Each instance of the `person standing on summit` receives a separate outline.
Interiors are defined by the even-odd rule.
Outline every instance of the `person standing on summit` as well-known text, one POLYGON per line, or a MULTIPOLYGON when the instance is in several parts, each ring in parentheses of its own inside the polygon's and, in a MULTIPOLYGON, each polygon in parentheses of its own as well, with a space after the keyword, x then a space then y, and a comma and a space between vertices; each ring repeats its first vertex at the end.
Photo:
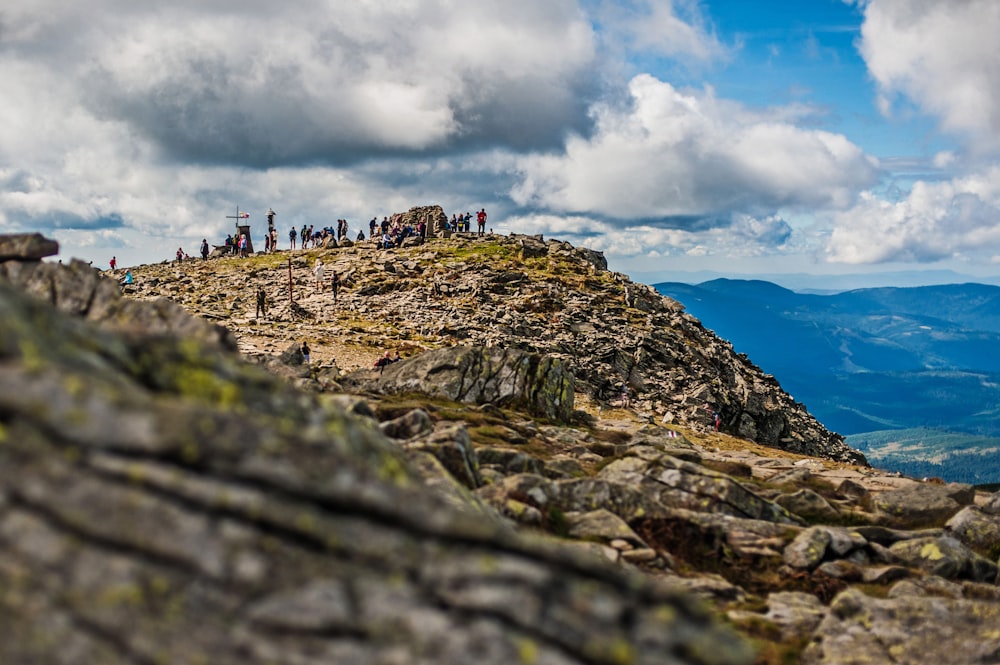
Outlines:
POLYGON ((478 235, 482 236, 485 232, 486 223, 487 219, 487 214, 484 208, 477 213, 477 217, 478 235))

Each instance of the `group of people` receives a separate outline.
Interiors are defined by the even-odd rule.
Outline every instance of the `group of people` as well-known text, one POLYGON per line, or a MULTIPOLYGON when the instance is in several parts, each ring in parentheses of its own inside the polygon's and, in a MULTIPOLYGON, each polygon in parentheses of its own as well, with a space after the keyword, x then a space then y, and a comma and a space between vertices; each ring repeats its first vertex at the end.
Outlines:
MULTIPOLYGON (((225 240, 225 251, 227 255, 238 256, 245 259, 249 254, 249 239, 246 233, 240 233, 235 238, 232 234, 228 234, 225 240)), ((207 258, 207 242, 203 239, 203 258, 207 258)))
MULTIPOLYGON (((422 218, 415 223, 401 212, 390 217, 385 215, 380 223, 374 216, 368 225, 369 230, 368 239, 382 250, 400 246, 405 238, 415 236, 426 238, 428 230, 428 219, 422 218)), ((302 225, 300 229, 290 228, 287 235, 291 250, 323 247, 330 237, 338 240, 349 239, 349 222, 345 219, 337 219, 336 228, 329 226, 317 230, 314 225, 302 225)), ((249 239, 245 233, 229 234, 225 241, 225 255, 246 257, 249 251, 249 239)), ((472 213, 467 212, 463 215, 453 214, 450 220, 445 220, 445 229, 452 232, 471 232, 472 213)), ((278 251, 278 232, 275 226, 273 210, 267 210, 268 229, 264 238, 264 251, 268 253, 278 251)), ((478 236, 486 233, 487 214, 484 207, 476 215, 478 236)), ((357 242, 364 242, 366 237, 362 228, 353 240, 357 242)), ((202 258, 208 258, 208 243, 203 239, 202 248, 202 258)))
POLYGON ((374 216, 369 223, 370 237, 372 241, 376 243, 379 249, 388 249, 401 246, 403 241, 408 237, 415 236, 426 238, 427 228, 427 218, 422 218, 414 225, 411 220, 407 220, 403 214, 394 214, 391 219, 385 215, 379 224, 374 216))
MULTIPOLYGON (((462 232, 469 233, 471 230, 470 226, 472 217, 471 213, 467 211, 464 215, 453 214, 451 219, 447 224, 447 230, 455 232, 462 232)), ((476 214, 477 226, 477 235, 484 235, 488 216, 484 208, 476 214)))

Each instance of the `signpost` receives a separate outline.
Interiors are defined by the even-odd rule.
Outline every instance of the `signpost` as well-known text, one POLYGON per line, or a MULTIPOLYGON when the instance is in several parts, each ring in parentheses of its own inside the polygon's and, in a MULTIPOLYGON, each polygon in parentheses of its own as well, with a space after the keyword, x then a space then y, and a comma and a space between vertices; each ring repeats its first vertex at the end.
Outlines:
POLYGON ((248 212, 241 212, 237 203, 235 216, 226 216, 226 218, 236 220, 235 224, 237 229, 236 240, 238 242, 240 235, 246 235, 246 250, 248 254, 253 254, 252 242, 249 223, 243 225, 239 224, 241 220, 248 220, 250 216, 248 212))

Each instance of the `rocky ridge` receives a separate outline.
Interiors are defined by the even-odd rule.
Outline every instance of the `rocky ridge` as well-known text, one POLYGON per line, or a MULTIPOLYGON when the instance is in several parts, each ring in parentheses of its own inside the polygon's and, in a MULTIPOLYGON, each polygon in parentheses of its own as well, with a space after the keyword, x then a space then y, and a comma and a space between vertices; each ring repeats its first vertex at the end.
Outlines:
POLYGON ((289 340, 309 339, 316 357, 345 370, 370 366, 381 348, 400 348, 404 354, 456 345, 518 349, 561 360, 575 376, 576 391, 602 404, 619 400, 626 385, 636 410, 659 422, 703 429, 714 428, 713 412, 719 413, 721 431, 775 448, 852 463, 866 463, 861 453, 848 447, 840 436, 828 431, 769 376, 683 311, 683 306, 618 273, 610 272, 601 253, 533 236, 477 236, 469 234, 420 241, 412 237, 402 249, 377 250, 373 244, 344 241, 341 246, 261 257, 248 264, 236 259, 143 266, 133 271, 138 279, 130 294, 137 298, 166 297, 205 318, 222 323, 236 334, 248 354, 281 352, 289 340), (312 270, 317 258, 324 262, 326 278, 335 270, 343 281, 335 304, 328 283, 322 293, 315 288, 312 270), (255 287, 264 287, 272 306, 265 326, 255 318, 255 287), (295 302, 289 303, 289 280, 295 302))
MULTIPOLYGON (((635 410, 608 403, 590 373, 577 384, 568 354, 539 355, 528 349, 469 343, 475 334, 415 333, 392 320, 383 328, 357 315, 364 302, 340 309, 363 283, 349 280, 331 314, 328 293, 309 293, 265 323, 251 321, 244 301, 197 292, 198 280, 222 290, 229 268, 272 279, 287 256, 138 268, 137 298, 119 296, 117 285, 81 263, 61 266, 37 262, 39 250, 0 264, 0 383, 0 660, 7 662, 471 662, 501 663, 853 662, 981 662, 997 652, 997 556, 1000 552, 1000 499, 967 486, 917 482, 858 466, 781 451, 713 430, 696 410, 665 426, 653 395, 641 393, 635 410), (411 357, 378 372, 370 362, 391 344, 411 357), (154 288, 191 309, 229 309, 209 314, 229 329, 187 315, 178 304, 154 297, 154 288), (305 364, 291 343, 307 336, 322 362, 305 364), (260 356, 253 364, 232 351, 237 345, 260 356)), ((293 287, 308 289, 310 252, 293 272, 293 287)), ((449 238, 451 246, 477 253, 491 246, 449 238)), ((349 247, 319 255, 335 266, 349 247)))

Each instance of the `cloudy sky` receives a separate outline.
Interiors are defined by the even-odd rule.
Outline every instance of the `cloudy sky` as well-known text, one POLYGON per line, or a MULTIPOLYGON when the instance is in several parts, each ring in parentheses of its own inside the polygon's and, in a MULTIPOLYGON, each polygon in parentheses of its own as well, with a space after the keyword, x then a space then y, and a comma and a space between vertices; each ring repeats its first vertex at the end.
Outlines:
POLYGON ((540 0, 157 0, 3 0, 0 17, 0 231, 41 231, 61 241, 62 257, 82 257, 104 267, 113 254, 125 265, 169 259, 179 245, 193 254, 203 236, 220 243, 239 205, 261 236, 267 207, 277 210, 280 229, 347 218, 355 229, 370 218, 438 202, 449 213, 486 207, 496 232, 541 233, 605 251, 612 267, 652 283, 689 270, 744 274, 807 273, 818 274, 950 269, 974 276, 997 275, 1000 262, 1000 4, 994 0, 540 0))

